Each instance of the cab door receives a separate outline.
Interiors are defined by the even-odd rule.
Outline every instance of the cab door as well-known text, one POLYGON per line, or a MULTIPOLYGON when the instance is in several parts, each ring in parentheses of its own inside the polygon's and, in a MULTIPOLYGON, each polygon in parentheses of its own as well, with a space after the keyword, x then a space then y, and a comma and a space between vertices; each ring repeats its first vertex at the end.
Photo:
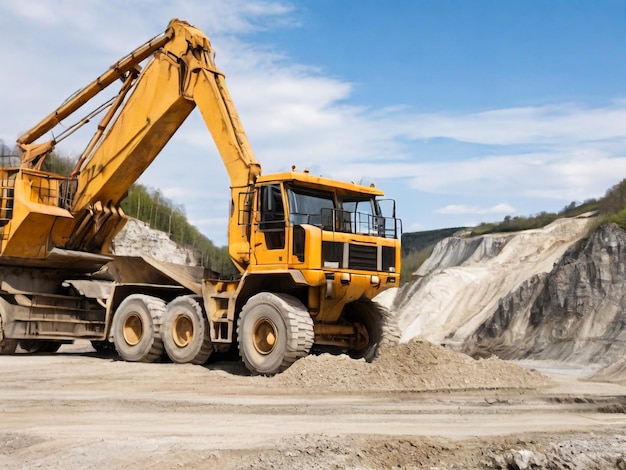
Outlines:
POLYGON ((264 265, 285 265, 287 261, 288 244, 286 227, 285 208, 281 184, 268 184, 258 187, 257 212, 255 220, 254 251, 256 258, 256 263, 264 265))

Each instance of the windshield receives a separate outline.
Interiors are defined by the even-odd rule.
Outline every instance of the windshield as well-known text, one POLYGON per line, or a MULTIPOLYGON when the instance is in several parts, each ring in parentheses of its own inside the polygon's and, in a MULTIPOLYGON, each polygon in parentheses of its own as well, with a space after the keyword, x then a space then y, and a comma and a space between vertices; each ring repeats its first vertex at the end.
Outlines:
POLYGON ((290 219, 293 224, 309 224, 321 226, 327 224, 322 222, 329 222, 332 226, 332 211, 335 207, 333 193, 325 191, 314 191, 292 187, 288 189, 288 198, 290 210, 290 219), (322 221, 322 212, 328 213, 330 217, 330 221, 322 221), (322 210, 327 208, 327 211, 322 210))
POLYGON ((394 238, 398 236, 397 220, 395 216, 395 207, 391 201, 391 216, 386 215, 379 204, 388 200, 377 200, 374 196, 364 195, 339 195, 336 203, 333 191, 315 190, 290 186, 287 190, 289 206, 289 220, 292 225, 309 224, 317 226, 325 230, 330 230, 340 232, 380 236, 387 238, 394 238))

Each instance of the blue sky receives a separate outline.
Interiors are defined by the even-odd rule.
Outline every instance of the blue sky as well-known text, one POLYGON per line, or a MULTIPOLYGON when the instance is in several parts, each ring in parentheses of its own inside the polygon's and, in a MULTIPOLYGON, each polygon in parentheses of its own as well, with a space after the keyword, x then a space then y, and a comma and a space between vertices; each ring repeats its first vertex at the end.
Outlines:
MULTIPOLYGON (((266 174, 289 169, 292 164, 326 176, 375 184, 396 200, 406 231, 470 225, 511 216, 558 210, 570 202, 599 196, 626 176, 626 1, 508 1, 308 0, 301 1, 187 0, 88 1, 70 0, 0 0, 0 40, 4 57, 0 83, 0 138, 8 145, 67 98, 132 49, 165 29, 172 16, 187 20, 208 34, 253 148, 266 174)), ((189 219, 220 246, 226 243, 228 178, 198 112, 194 113, 140 180, 184 206, 189 219)), ((79 154, 88 134, 61 143, 58 150, 69 155, 79 154)))

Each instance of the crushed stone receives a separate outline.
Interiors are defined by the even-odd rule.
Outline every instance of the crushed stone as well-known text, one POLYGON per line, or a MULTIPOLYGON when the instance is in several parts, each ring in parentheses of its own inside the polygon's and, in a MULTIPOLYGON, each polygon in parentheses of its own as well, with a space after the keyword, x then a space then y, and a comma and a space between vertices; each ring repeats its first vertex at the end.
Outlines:
POLYGON ((466 355, 426 341, 415 340, 408 343, 381 348, 378 356, 373 362, 369 363, 362 359, 353 359, 346 355, 333 356, 327 353, 319 355, 310 355, 297 361, 287 370, 271 379, 275 383, 285 387, 296 387, 302 390, 313 390, 326 389, 332 391, 425 391, 514 388, 519 389, 533 389, 547 386, 551 383, 547 377, 536 371, 524 369, 516 365, 494 358, 476 360, 466 355))

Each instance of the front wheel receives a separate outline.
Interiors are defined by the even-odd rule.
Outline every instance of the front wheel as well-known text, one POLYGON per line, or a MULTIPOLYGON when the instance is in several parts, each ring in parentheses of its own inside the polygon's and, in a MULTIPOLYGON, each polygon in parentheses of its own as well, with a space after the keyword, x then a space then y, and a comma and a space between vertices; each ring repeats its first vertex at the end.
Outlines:
POLYGON ((245 365, 254 375, 272 375, 284 371, 299 358, 306 356, 309 352, 314 342, 313 322, 306 308, 297 298, 284 294, 260 293, 250 298, 244 306, 239 317, 237 330, 238 336, 239 353, 245 365))
POLYGON ((175 299, 168 304, 163 320, 162 337, 165 350, 172 361, 178 363, 205 364, 213 350, 208 322, 198 301, 190 296, 183 296, 175 299))
POLYGON ((127 297, 118 307, 114 315, 111 328, 114 344, 121 358, 130 362, 155 362, 163 355, 163 345, 161 337, 161 321, 165 308, 164 300, 141 294, 134 294, 127 297))

